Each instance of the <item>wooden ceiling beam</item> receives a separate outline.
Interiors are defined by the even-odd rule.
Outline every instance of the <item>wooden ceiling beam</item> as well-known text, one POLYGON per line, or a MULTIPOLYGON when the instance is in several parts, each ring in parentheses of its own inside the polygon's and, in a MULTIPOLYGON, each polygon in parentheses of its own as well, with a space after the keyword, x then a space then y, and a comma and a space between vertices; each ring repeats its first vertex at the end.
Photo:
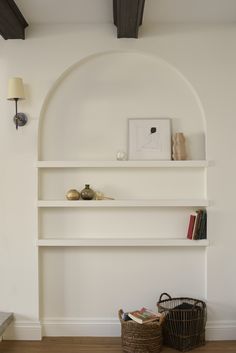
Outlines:
POLYGON ((139 27, 142 23, 145 0, 113 0, 113 15, 114 23, 117 27, 117 38, 138 38, 138 33, 139 27))
POLYGON ((25 29, 28 25, 28 24, 17 6, 14 1, 15 0, 0 0, 0 33, 4 39, 25 39, 25 29))

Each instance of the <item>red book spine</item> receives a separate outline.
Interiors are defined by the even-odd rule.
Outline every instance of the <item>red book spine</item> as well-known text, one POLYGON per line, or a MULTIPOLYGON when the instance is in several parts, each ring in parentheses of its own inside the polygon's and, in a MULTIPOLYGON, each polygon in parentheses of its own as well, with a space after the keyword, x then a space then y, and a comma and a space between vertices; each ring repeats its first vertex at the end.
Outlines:
POLYGON ((193 232, 196 216, 192 214, 190 216, 189 225, 188 229, 187 236, 188 239, 192 239, 193 237, 193 232))

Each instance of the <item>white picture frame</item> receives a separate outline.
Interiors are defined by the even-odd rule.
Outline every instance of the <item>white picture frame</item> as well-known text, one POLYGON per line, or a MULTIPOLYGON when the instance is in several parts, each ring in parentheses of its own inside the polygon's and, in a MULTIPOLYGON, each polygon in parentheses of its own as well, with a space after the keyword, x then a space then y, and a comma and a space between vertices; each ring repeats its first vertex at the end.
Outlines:
POLYGON ((129 118, 128 121, 128 154, 129 160, 171 160, 171 120, 168 118, 129 118))

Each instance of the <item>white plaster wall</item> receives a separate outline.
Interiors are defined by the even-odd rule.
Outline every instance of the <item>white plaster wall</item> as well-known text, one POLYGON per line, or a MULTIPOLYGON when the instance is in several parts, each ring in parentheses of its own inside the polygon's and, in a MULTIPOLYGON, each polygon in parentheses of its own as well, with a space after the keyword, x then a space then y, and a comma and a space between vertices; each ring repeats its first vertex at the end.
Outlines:
POLYGON ((114 51, 91 56, 80 61, 65 72, 54 86, 50 95, 44 106, 41 116, 42 131, 39 140, 40 159, 53 160, 100 160, 111 160, 116 158, 116 151, 121 150, 128 152, 128 118, 156 117, 163 118, 171 117, 172 132, 184 130, 187 138, 187 151, 189 159, 205 159, 204 117, 198 100, 195 93, 185 78, 166 62, 155 56, 148 53, 126 51, 122 52, 114 51))
MULTIPOLYGON (((35 245, 36 231, 36 177, 35 162, 37 158, 37 133, 40 111, 48 91, 59 76, 69 67, 83 58, 95 53, 117 50, 144 52, 156 55, 177 68, 194 86, 203 104, 207 126, 207 158, 215 162, 208 172, 208 195, 213 204, 209 209, 209 233, 211 245, 207 252, 207 263, 205 263, 205 254, 199 249, 189 251, 177 249, 161 250, 160 257, 172 267, 181 258, 178 267, 186 276, 182 288, 178 283, 164 281, 162 286, 160 277, 157 285, 152 285, 153 291, 148 297, 148 304, 152 305, 162 289, 173 291, 178 287, 175 295, 183 294, 204 296, 204 290, 207 289, 209 324, 213 338, 216 330, 222 332, 222 338, 235 338, 235 327, 236 289, 234 281, 235 258, 234 253, 234 182, 236 174, 234 151, 236 142, 234 137, 236 105, 235 94, 235 69, 236 49, 235 45, 236 27, 168 26, 146 28, 138 40, 123 39, 119 40, 115 38, 115 29, 111 26, 56 26, 32 27, 28 32, 27 41, 0 41, 0 109, 2 120, 2 126, 0 130, 0 158, 1 162, 0 209, 0 257, 1 279, 0 310, 15 311, 19 329, 28 323, 37 324, 39 317, 38 301, 37 252, 35 245), (11 120, 14 109, 13 105, 5 100, 8 76, 22 75, 27 86, 28 99, 20 104, 21 109, 29 114, 30 121, 27 127, 16 132, 11 120), (192 264, 190 269, 184 264, 185 260, 192 264), (205 269, 207 273, 207 281, 205 284, 205 269)), ((67 286, 73 286, 73 275, 66 269, 79 261, 74 250, 68 251, 53 249, 42 252, 40 260, 43 261, 42 269, 47 268, 46 263, 58 262, 55 286, 49 281, 55 274, 51 265, 44 281, 44 292, 49 293, 48 302, 43 303, 43 315, 53 316, 73 315, 73 305, 58 312, 57 304, 50 306, 62 284, 60 274, 66 275, 67 286)), ((106 267, 112 253, 117 264, 122 254, 125 261, 137 256, 133 250, 130 254, 117 250, 92 253, 94 259, 99 262, 101 273, 106 267)), ((103 313, 108 316, 113 316, 114 312, 107 308, 107 301, 103 300, 104 288, 98 287, 100 311, 94 311, 97 318, 103 313)), ((152 248, 151 253, 145 251, 145 266, 137 265, 144 276, 155 262, 155 253, 152 248)), ((131 289, 119 304, 141 304, 147 293, 142 293, 139 303, 135 289, 135 300, 131 289)), ((78 315, 91 316, 94 307, 76 308, 78 315)), ((80 259, 88 266, 88 254, 95 250, 83 250, 80 259)), ((105 276, 106 283, 112 280, 112 272, 106 271, 105 276)), ((115 279, 119 278, 119 267, 114 267, 115 279)), ((136 269, 130 265, 130 273, 137 277, 136 269)), ((79 303, 86 303, 84 294, 79 303)), ((117 292, 122 287, 116 282, 117 292)), ((89 284, 83 283, 85 289, 89 289, 89 284)), ((167 267, 166 274, 168 275, 171 267, 167 267)), ((125 278, 125 288, 129 282, 125 278)), ((91 292, 88 297, 91 302, 91 292)))

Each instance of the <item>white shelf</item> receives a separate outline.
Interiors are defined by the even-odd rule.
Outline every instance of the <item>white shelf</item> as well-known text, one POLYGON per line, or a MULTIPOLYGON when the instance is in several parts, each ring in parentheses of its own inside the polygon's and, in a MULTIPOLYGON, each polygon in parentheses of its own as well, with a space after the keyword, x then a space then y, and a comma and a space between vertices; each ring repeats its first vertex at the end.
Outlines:
POLYGON ((37 161, 37 168, 204 168, 208 166, 209 162, 205 160, 187 160, 183 161, 37 161))
POLYGON ((162 247, 170 247, 172 246, 177 247, 206 247, 210 244, 208 240, 190 240, 183 238, 175 238, 169 239, 159 238, 85 238, 63 239, 52 238, 48 239, 39 239, 36 244, 40 247, 80 247, 87 246, 85 247, 93 246, 98 247, 115 246, 119 246, 140 247, 138 246, 147 247, 153 246, 162 247))
POLYGON ((78 200, 74 201, 62 200, 42 200, 38 201, 38 208, 55 207, 63 207, 61 208, 73 207, 92 208, 97 207, 101 208, 106 207, 162 207, 203 207, 208 206, 208 200, 204 199, 159 199, 153 200, 148 200, 78 200))

